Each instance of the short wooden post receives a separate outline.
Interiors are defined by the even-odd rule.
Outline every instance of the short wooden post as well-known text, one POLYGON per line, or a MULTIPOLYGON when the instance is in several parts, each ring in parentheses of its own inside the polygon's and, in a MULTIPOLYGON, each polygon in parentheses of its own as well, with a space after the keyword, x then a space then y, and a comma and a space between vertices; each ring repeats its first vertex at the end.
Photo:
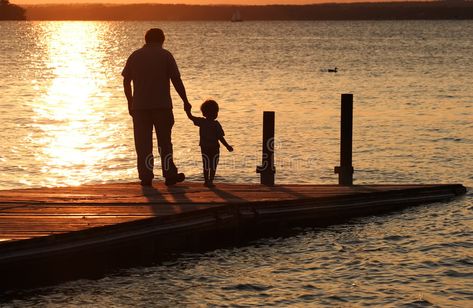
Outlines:
POLYGON ((353 94, 342 94, 341 99, 341 126, 340 157, 340 166, 335 167, 335 173, 338 173, 339 177, 339 185, 344 185, 346 186, 353 185, 353 177, 354 169, 352 165, 352 147, 353 125, 353 94))
POLYGON ((261 184, 269 186, 273 186, 275 182, 274 150, 275 144, 274 135, 275 137, 275 112, 271 111, 265 111, 263 115, 263 140, 262 161, 262 165, 257 167, 256 172, 260 174, 261 180, 261 184))

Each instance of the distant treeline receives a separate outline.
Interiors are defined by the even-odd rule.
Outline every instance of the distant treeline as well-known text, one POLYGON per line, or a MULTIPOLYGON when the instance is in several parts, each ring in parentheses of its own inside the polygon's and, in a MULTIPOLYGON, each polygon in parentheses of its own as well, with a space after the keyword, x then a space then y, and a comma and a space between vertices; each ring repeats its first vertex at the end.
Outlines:
POLYGON ((22 20, 26 19, 25 14, 25 9, 22 8, 16 5, 10 3, 9 0, 0 0, 0 20, 22 20))
POLYGON ((234 6, 230 5, 188 5, 154 4, 108 5, 100 4, 81 5, 77 4, 65 5, 46 5, 24 6, 27 10, 27 18, 31 20, 171 20, 176 21, 191 20, 229 20, 235 11, 239 10, 244 20, 393 20, 426 19, 473 19, 473 1, 466 1, 451 0, 447 1, 421 2, 356 3, 346 4, 289 5, 234 6))

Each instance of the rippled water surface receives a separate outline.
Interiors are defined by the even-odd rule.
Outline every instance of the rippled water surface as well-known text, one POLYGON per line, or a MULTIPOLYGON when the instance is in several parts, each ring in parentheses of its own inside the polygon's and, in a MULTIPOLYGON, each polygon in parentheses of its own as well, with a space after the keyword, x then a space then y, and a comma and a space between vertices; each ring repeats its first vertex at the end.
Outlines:
MULTIPOLYGON (((355 100, 354 160, 356 183, 460 183, 473 187, 473 52, 473 21, 399 22, 246 22, 237 24, 217 22, 0 22, 0 139, 0 189, 137 180, 131 125, 122 91, 120 73, 128 55, 142 44, 142 34, 150 27, 162 27, 167 35, 165 46, 174 53, 196 113, 201 102, 207 98, 215 98, 221 105, 220 121, 235 152, 223 153, 217 181, 234 182, 259 182, 254 171, 260 157, 261 121, 263 110, 276 110, 277 159, 277 183, 334 183, 333 166, 337 165, 339 133, 338 126, 340 93, 353 93, 355 100), (328 73, 327 68, 338 67, 338 74, 328 73)), ((196 255, 185 255, 174 262, 145 268, 132 269, 95 281, 74 281, 50 288, 11 294, 2 306, 84 306, 268 305, 357 306, 368 305, 466 307, 473 305, 473 198, 472 193, 455 201, 414 208, 384 216, 364 218, 328 228, 294 230, 296 235, 279 238, 265 238, 242 247, 218 250, 196 255)), ((176 124, 173 131, 176 162, 191 180, 201 181, 197 130, 185 117, 178 96, 174 95, 176 124)))

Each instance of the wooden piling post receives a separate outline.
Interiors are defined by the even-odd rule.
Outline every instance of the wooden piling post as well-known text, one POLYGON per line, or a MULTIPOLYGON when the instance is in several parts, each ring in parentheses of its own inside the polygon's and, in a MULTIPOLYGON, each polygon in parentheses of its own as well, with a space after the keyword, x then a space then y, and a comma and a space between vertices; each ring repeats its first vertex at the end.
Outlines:
POLYGON ((335 173, 338 173, 339 177, 339 185, 344 185, 346 186, 353 185, 353 177, 354 169, 352 165, 352 147, 353 125, 353 94, 342 94, 341 99, 341 119, 340 134, 341 138, 340 143, 340 166, 335 167, 335 173))
POLYGON ((273 186, 275 182, 274 150, 275 144, 274 135, 275 137, 275 112, 271 111, 265 111, 263 115, 263 136, 262 165, 257 167, 256 172, 260 174, 261 180, 261 184, 269 186, 273 186))

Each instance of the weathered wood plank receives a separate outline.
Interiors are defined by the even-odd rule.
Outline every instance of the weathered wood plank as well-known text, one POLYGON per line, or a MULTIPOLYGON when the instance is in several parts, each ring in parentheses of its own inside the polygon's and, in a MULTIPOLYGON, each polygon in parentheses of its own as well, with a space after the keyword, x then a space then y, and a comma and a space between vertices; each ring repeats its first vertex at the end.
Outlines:
POLYGON ((20 285, 25 282, 18 273, 23 272, 27 278, 33 272, 37 283, 45 283, 43 275, 58 279, 67 273, 78 276, 90 271, 98 271, 108 268, 111 260, 120 264, 132 262, 138 250, 140 258, 153 258, 156 254, 179 247, 185 249, 193 245, 193 238, 199 238, 199 245, 214 241, 218 237, 233 237, 245 230, 251 234, 253 229, 265 230, 272 229, 280 223, 307 221, 316 224, 324 224, 344 218, 377 213, 410 205, 446 200, 466 192, 462 185, 373 185, 351 186, 325 185, 280 185, 272 187, 250 184, 218 184, 217 188, 210 190, 199 183, 187 183, 170 188, 156 182, 153 188, 143 189, 138 183, 117 183, 75 187, 46 188, 0 191, 0 277, 7 277, 20 285), (71 262, 78 265, 77 272, 71 273, 77 268, 69 266, 71 262), (51 276, 51 271, 59 276, 51 276))

